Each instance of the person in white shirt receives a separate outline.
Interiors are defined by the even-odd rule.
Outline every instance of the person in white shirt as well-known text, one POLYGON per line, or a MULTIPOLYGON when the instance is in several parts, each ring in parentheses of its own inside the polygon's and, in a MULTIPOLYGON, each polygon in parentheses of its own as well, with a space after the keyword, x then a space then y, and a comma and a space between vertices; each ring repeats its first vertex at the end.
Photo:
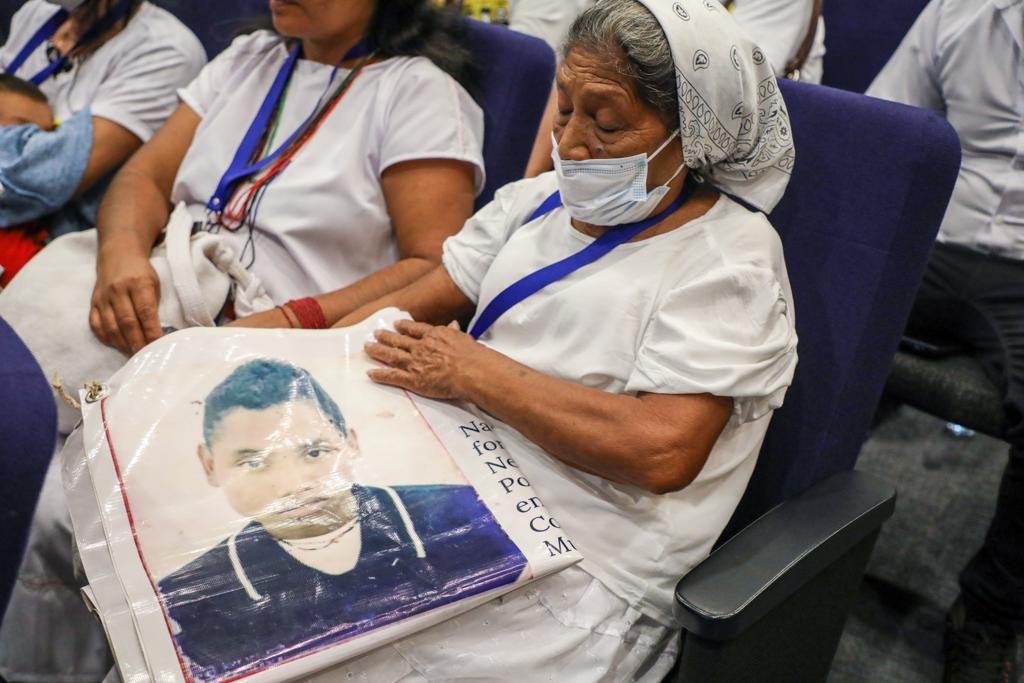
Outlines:
MULTIPOLYGON (((813 21, 814 28, 812 48, 800 68, 800 80, 816 83, 821 83, 823 58, 825 53, 825 24, 815 0, 731 0, 725 3, 738 23, 764 51, 777 76, 787 76, 786 66, 796 58, 810 30, 813 21)), ((581 11, 592 4, 594 0, 510 0, 510 28, 544 40, 557 52, 570 26, 581 11)))
MULTIPOLYGON (((160 291, 149 258, 174 203, 183 202, 206 229, 222 233, 280 307, 236 323, 264 327, 323 326, 371 300, 410 283, 440 262, 442 242, 466 222, 483 181, 483 112, 459 81, 469 70, 469 53, 455 46, 447 25, 429 0, 271 1, 275 32, 259 31, 240 37, 180 93, 181 103, 169 120, 117 174, 100 207, 97 282, 88 316, 99 340, 132 352, 163 334, 155 312, 160 291), (262 167, 222 183, 237 156, 245 168, 262 167), (265 121, 256 115, 267 104, 265 121)), ((83 608, 72 574, 70 528, 57 465, 44 487, 20 582, 0 631, 0 675, 7 679, 64 682, 101 679, 110 667, 102 632, 83 608)))
POLYGON ((370 680, 662 680, 676 657, 679 621, 672 589, 681 576, 708 555, 747 486, 774 409, 781 405, 797 361, 793 302, 779 238, 764 214, 740 206, 727 192, 767 211, 783 196, 795 160, 788 115, 771 68, 723 7, 700 0, 600 0, 573 25, 558 72, 555 172, 508 185, 455 236, 445 241, 443 264, 417 283, 348 315, 340 324, 351 324, 391 305, 407 310, 417 322, 400 321, 394 331, 380 330, 366 352, 382 365, 369 373, 374 380, 435 398, 467 401, 495 418, 502 442, 584 558, 582 563, 461 616, 323 674, 323 682, 364 675, 370 680), (467 335, 447 324, 476 310, 467 335), (699 120, 721 122, 710 129, 693 124, 699 120))
POLYGON ((542 39, 546 42, 557 52, 569 28, 579 13, 593 2, 590 0, 510 0, 509 4, 511 29, 542 39))
MULTIPOLYGON (((103 189, 102 181, 120 166, 169 118, 177 105, 176 90, 192 81, 206 62, 205 50, 191 31, 167 11, 143 0, 64 0, 58 4, 41 0, 29 0, 14 14, 6 43, 0 49, 0 69, 23 78, 37 80, 57 118, 64 120, 88 108, 93 118, 92 148, 86 168, 72 190, 77 200, 94 188, 103 189), (67 18, 47 31, 40 31, 59 13, 67 18)), ((41 218, 54 208, 40 200, 37 215, 26 218, 41 218)), ((93 220, 98 196, 82 202, 93 220)))
POLYGON ((799 80, 815 83, 821 83, 825 50, 825 23, 820 14, 820 1, 810 0, 732 0, 728 5, 737 22, 764 51, 776 74, 781 77, 789 74, 789 67, 798 56, 813 24, 815 26, 812 45, 804 62, 799 67, 799 80))
POLYGON ((264 30, 239 38, 180 93, 182 104, 159 134, 137 154, 114 181, 100 210, 98 276, 89 323, 102 342, 132 353, 162 334, 155 312, 159 293, 148 255, 167 220, 171 204, 184 202, 206 229, 224 234, 243 264, 256 275, 279 308, 236 322, 249 327, 311 327, 328 325, 364 303, 415 280, 439 261, 441 242, 460 227, 472 211, 474 199, 483 184, 483 114, 466 89, 441 67, 466 80, 469 54, 447 43, 448 35, 422 39, 441 15, 427 0, 382 3, 364 0, 329 9, 312 0, 272 3, 276 28, 295 42, 264 30), (229 183, 233 162, 258 169, 229 183), (257 131, 254 114, 266 104, 273 113, 257 131), (275 102, 271 87, 280 77, 287 80, 275 102), (244 150, 250 132, 259 148, 244 150))
POLYGON ((996 500, 996 510, 983 545, 960 575, 961 595, 946 617, 946 681, 1013 681, 1024 675, 1024 491, 1024 142, 1024 0, 931 0, 867 94, 933 110, 947 118, 960 136, 963 157, 960 172, 907 328, 911 335, 953 340, 967 346, 1003 393, 1003 406, 1009 427, 1009 459, 996 500))

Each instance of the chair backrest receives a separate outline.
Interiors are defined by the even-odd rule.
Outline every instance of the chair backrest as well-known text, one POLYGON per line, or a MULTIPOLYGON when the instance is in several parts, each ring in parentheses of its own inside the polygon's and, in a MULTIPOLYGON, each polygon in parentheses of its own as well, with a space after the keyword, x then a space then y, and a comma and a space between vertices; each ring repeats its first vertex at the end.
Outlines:
POLYGON ((0 0, 0 44, 6 43, 6 38, 9 31, 11 19, 19 7, 23 4, 22 0, 0 0))
POLYGON ((823 5, 823 14, 826 25, 826 53, 823 66, 823 84, 830 86, 863 93, 885 65, 919 14, 927 4, 929 0, 826 0, 823 5))
POLYGON ((229 45, 235 36, 262 23, 269 23, 269 8, 267 0, 217 0, 213 2, 197 2, 193 0, 150 0, 155 4, 168 10, 193 31, 203 45, 211 59, 229 45))
POLYGON ((499 26, 467 19, 467 43, 476 61, 482 68, 482 86, 478 101, 484 111, 485 123, 484 158, 487 176, 486 185, 477 200, 477 208, 490 201, 497 189, 522 177, 529 159, 536 133, 553 86, 555 62, 554 53, 545 41, 499 26))
POLYGON ((795 377, 782 408, 776 411, 749 488, 723 539, 774 505, 834 473, 852 468, 865 438, 940 223, 958 173, 960 158, 959 138, 946 121, 931 112, 820 86, 784 81, 780 84, 791 116, 796 153, 795 171, 785 196, 769 218, 782 237, 795 302, 799 360, 795 377))
MULTIPOLYGON (((230 43, 233 37, 252 23, 268 16, 268 7, 267 0, 216 0, 216 3, 198 2, 194 0, 152 0, 155 4, 170 10, 197 35, 210 57, 214 56, 230 43)), ((5 42, 5 37, 9 29, 11 18, 26 0, 0 0, 0 43, 5 42)))
POLYGON ((0 615, 4 612, 16 577, 39 493, 55 447, 57 432, 56 409, 53 393, 35 360, 10 327, 0 318, 0 519, 4 527, 0 535, 0 615))

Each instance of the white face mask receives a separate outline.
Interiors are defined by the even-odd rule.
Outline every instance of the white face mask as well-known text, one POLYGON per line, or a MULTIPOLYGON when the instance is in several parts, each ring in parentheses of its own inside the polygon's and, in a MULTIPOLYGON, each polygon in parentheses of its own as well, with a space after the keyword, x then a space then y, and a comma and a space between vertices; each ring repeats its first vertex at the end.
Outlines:
POLYGON ((562 202, 573 218, 592 225, 612 227, 640 221, 648 217, 669 191, 668 183, 680 174, 685 165, 680 165, 673 175, 662 185, 648 193, 647 188, 648 164, 680 133, 677 129, 651 156, 643 153, 624 158, 592 159, 583 161, 561 160, 558 151, 558 144, 553 135, 553 159, 562 202))

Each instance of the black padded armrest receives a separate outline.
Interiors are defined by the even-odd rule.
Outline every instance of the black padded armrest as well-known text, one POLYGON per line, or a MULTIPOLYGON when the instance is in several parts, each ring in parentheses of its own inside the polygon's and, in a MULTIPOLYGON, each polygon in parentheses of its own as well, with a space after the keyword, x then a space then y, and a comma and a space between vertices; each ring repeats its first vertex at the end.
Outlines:
POLYGON ((710 640, 721 641, 734 638, 771 611, 881 526, 894 512, 896 492, 892 486, 876 477, 856 470, 835 475, 771 510, 730 539, 682 579, 677 586, 676 597, 683 608, 681 617, 685 631, 710 640))

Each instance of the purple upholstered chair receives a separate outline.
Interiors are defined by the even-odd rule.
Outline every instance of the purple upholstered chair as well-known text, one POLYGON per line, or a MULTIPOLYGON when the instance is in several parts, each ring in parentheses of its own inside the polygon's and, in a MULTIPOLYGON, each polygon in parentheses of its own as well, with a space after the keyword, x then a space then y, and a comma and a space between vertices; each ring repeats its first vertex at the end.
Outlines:
POLYGON ((53 393, 34 358, 7 324, 0 318, 0 526, 0 616, 5 611, 20 563, 39 492, 55 447, 57 431, 56 410, 53 393))
POLYGON ((784 406, 775 414, 746 494, 713 555, 682 579, 677 589, 685 627, 685 640, 677 677, 685 681, 825 681, 851 602, 882 523, 892 514, 895 494, 890 486, 853 468, 868 429, 959 168, 960 146, 951 126, 933 113, 824 87, 783 81, 781 87, 791 115, 797 164, 785 197, 770 217, 781 236, 794 295, 800 360, 784 406))
POLYGON ((826 24, 826 53, 823 66, 823 84, 860 93, 865 91, 887 62, 917 17, 927 4, 929 0, 824 0, 823 13, 826 24))
POLYGON ((212 2, 198 2, 194 0, 152 0, 158 5, 173 13, 193 31, 203 45, 211 59, 227 47, 236 36, 248 29, 260 25, 268 25, 270 20, 268 0, 216 0, 212 2))
MULTIPOLYGON (((268 8, 267 0, 216 0, 216 2, 199 2, 195 0, 154 0, 154 4, 164 7, 176 15, 191 28, 205 47, 209 56, 213 57, 230 43, 235 34, 259 19, 267 16, 268 8)), ((0 43, 4 43, 4 37, 10 25, 10 19, 26 0, 0 0, 0 43)))
POLYGON ((10 21, 17 9, 23 4, 21 0, 0 0, 0 44, 5 43, 10 26, 10 21))
POLYGON ((536 133, 550 94, 554 78, 555 57, 550 47, 541 40, 499 26, 466 20, 468 45, 482 71, 482 89, 478 99, 485 116, 484 158, 487 177, 486 185, 477 200, 478 208, 490 201, 497 189, 522 177, 529 159, 536 133))

